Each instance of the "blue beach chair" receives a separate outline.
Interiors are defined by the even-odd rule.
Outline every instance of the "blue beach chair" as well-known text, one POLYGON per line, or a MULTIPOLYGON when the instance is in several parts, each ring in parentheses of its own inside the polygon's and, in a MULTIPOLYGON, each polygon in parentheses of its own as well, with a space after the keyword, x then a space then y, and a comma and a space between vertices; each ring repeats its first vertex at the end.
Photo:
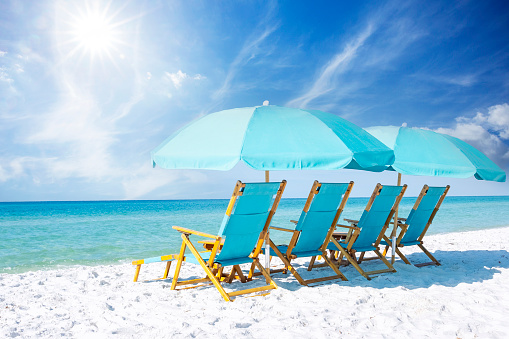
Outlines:
POLYGON ((332 251, 340 251, 341 255, 345 257, 349 263, 353 265, 361 275, 370 280, 370 275, 378 274, 388 272, 397 272, 394 268, 380 252, 379 247, 380 242, 402 198, 407 186, 384 186, 377 184, 373 193, 359 221, 348 219, 343 219, 351 224, 349 225, 336 225, 350 229, 346 238, 338 240, 333 236, 327 248, 332 251), (367 251, 374 251, 387 267, 387 269, 366 272, 358 265, 367 251), (359 262, 356 258, 356 253, 360 253, 359 262))
POLYGON ((347 201, 354 182, 346 183, 320 183, 316 180, 313 185, 300 217, 298 221, 292 220, 296 225, 295 230, 277 227, 269 227, 274 230, 289 232, 293 233, 292 237, 288 245, 275 245, 270 239, 271 253, 271 257, 276 255, 284 262, 285 268, 278 270, 271 270, 271 272, 285 272, 289 269, 302 286, 303 285, 335 279, 348 280, 327 257, 325 251, 341 214, 347 201), (302 257, 312 257, 308 270, 312 269, 316 256, 322 256, 328 265, 335 273, 335 275, 326 277, 305 280, 297 272, 291 264, 291 260, 302 257))
MULTIPOLYGON (((398 227, 400 227, 401 231, 396 240, 396 252, 406 264, 411 264, 409 260, 402 253, 399 248, 407 246, 417 246, 433 261, 414 265, 418 267, 430 265, 441 265, 423 245, 423 239, 436 214, 440 207, 450 187, 449 185, 445 187, 430 187, 425 184, 407 218, 397 218, 404 223, 398 223, 398 227)), ((388 237, 384 236, 384 241, 380 243, 386 246, 384 254, 392 243, 388 237)))
POLYGON ((133 264, 138 266, 135 275, 135 282, 138 277, 140 266, 144 263, 169 260, 163 278, 167 277, 171 261, 177 261, 171 287, 173 291, 179 286, 203 283, 211 283, 215 286, 226 301, 232 301, 233 297, 244 294, 259 292, 277 288, 270 276, 259 262, 258 256, 261 250, 264 239, 280 200, 286 184, 285 179, 280 183, 243 183, 238 181, 231 198, 222 224, 217 236, 177 226, 172 227, 181 233, 182 243, 179 254, 134 261, 133 264), (267 285, 265 286, 227 293, 221 285, 221 281, 230 283, 235 279, 239 279, 243 282, 251 281, 252 271, 246 280, 239 265, 252 262, 260 271, 266 279, 267 285), (206 274, 206 278, 178 281, 181 267, 184 261, 196 263, 202 267, 206 274), (190 235, 195 235, 213 240, 212 251, 200 253, 189 239, 190 235), (229 275, 224 274, 223 269, 227 266, 233 266, 229 275), (187 247, 194 257, 185 257, 187 247))

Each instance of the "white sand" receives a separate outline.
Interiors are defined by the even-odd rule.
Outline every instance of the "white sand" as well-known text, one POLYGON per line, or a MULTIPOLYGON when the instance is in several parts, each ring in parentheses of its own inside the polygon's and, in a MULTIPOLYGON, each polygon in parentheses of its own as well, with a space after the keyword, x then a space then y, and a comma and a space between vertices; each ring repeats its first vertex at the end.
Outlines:
MULTIPOLYGON (((132 283, 134 268, 131 264, 93 267, 75 267, 69 269, 0 275, 0 337, 78 337, 82 338, 127 337, 185 337, 222 337, 287 338, 302 337, 325 338, 398 338, 421 337, 468 338, 507 338, 509 330, 509 227, 480 231, 427 237, 426 246, 443 264, 439 267, 432 266, 417 268, 398 261, 395 266, 398 272, 377 277, 370 281, 365 280, 352 267, 342 268, 349 282, 334 281, 314 287, 301 287, 292 275, 274 274, 279 288, 266 297, 240 298, 231 303, 225 302, 213 286, 177 291, 170 291, 170 280, 147 283, 132 283)), ((161 275, 165 264, 151 264, 142 268, 140 279, 161 275)), ((424 254, 407 248, 408 258, 416 263, 426 261, 424 254)), ((194 265, 185 265, 181 277, 202 275, 194 265)), ((298 266, 305 278, 311 277, 304 267, 305 261, 297 261, 298 266)), ((310 274, 314 277, 327 275, 329 271, 324 268, 310 274)), ((381 265, 375 261, 366 263, 368 267, 381 265)), ((229 288, 236 289, 242 284, 235 282, 229 288)), ((253 281, 249 287, 261 284, 253 281)))

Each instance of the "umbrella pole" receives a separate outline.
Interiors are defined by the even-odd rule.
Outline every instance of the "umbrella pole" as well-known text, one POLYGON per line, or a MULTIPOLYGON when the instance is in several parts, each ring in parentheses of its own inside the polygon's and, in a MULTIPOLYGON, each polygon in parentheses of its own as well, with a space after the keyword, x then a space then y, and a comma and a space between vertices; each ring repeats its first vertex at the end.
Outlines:
MULTIPOLYGON (((396 238, 398 223, 398 213, 399 205, 398 205, 395 211, 394 218, 394 225, 392 233, 392 256, 391 261, 392 265, 395 261, 396 249, 396 238)), ((397 186, 401 186, 401 173, 398 173, 397 186)))
MULTIPOLYGON (((267 271, 267 272, 270 276, 270 253, 269 234, 269 229, 268 229, 266 234, 265 243, 265 267, 267 271)), ((269 182, 269 172, 267 169, 265 172, 265 182, 269 182)))

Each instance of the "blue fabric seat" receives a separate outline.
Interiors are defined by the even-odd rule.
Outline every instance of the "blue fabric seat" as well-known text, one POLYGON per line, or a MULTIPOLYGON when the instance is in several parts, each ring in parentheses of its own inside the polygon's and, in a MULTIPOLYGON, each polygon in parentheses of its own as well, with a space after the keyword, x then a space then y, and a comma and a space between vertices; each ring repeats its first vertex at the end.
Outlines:
MULTIPOLYGON (((440 265, 439 261, 423 246, 423 239, 426 233, 448 192, 450 186, 442 187, 431 187, 424 185, 414 205, 407 218, 399 218, 398 220, 404 223, 397 226, 402 229, 396 240, 396 251, 400 257, 405 263, 410 264, 410 262, 399 249, 406 246, 413 246, 417 245, 432 261, 415 265, 416 266, 424 266, 432 264, 436 265, 440 265)), ((386 246, 385 252, 393 244, 388 237, 384 236, 384 241, 381 243, 386 246)))
POLYGON ((338 251, 356 268, 358 272, 369 280, 371 274, 377 274, 387 272, 396 272, 393 267, 379 251, 379 245, 394 213, 406 189, 406 185, 402 186, 384 186, 377 184, 369 201, 359 221, 350 221, 351 225, 338 225, 338 226, 347 228, 351 231, 345 240, 337 240, 333 237, 327 248, 332 251, 338 251), (364 254, 369 251, 374 251, 387 267, 387 269, 365 272, 358 264, 363 260, 364 254), (360 253, 359 262, 356 258, 356 253, 360 253))
POLYGON ((171 287, 173 291, 177 286, 207 282, 212 282, 226 301, 232 301, 233 296, 278 288, 270 276, 261 265, 258 258, 265 235, 269 228, 272 217, 276 210, 287 182, 283 180, 281 183, 243 183, 238 181, 231 198, 217 236, 176 226, 172 227, 181 233, 182 245, 179 254, 165 256, 136 261, 132 262, 138 266, 135 276, 136 282, 141 264, 159 261, 167 261, 168 263, 163 279, 167 277, 169 268, 172 261, 177 261, 171 287), (244 282, 251 278, 255 267, 259 269, 266 279, 267 286, 227 293, 220 283, 224 281, 230 282, 234 279, 239 279, 244 282), (183 262, 198 263, 204 270, 207 276, 202 279, 197 279, 178 281, 180 270, 183 262), (195 235, 213 239, 211 253, 200 253, 189 239, 190 235, 195 235), (253 263, 247 280, 244 276, 239 265, 253 263), (227 277, 222 270, 228 266, 233 266, 230 273, 227 277), (186 254, 188 249, 191 253, 186 254))
POLYGON ((303 209, 294 229, 288 229, 276 227, 271 227, 272 230, 284 231, 294 233, 288 245, 275 245, 271 239, 270 244, 271 248, 270 253, 271 256, 277 256, 283 261, 285 268, 281 270, 275 270, 271 272, 291 270, 290 271, 302 285, 306 285, 327 280, 338 279, 346 280, 346 278, 332 262, 327 258, 324 252, 337 222, 342 212, 347 201, 354 182, 346 183, 322 183, 315 181, 311 189, 310 193, 303 209), (291 264, 292 259, 303 257, 311 257, 311 262, 307 270, 311 270, 314 262, 317 256, 322 256, 327 263, 323 266, 328 266, 334 271, 335 275, 314 279, 304 280, 291 264))

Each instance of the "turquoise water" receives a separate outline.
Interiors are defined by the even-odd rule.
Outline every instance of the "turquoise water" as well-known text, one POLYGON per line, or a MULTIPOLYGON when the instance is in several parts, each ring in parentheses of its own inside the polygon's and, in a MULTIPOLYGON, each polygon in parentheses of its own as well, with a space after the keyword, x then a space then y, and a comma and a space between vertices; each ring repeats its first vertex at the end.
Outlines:
MULTIPOLYGON (((179 201, 108 201, 86 202, 22 202, 0 203, 0 273, 15 273, 73 265, 91 265, 127 262, 132 260, 178 252, 180 245, 179 233, 170 228, 174 225, 183 226, 216 235, 229 200, 181 200, 179 201)), ((464 231, 509 226, 509 197, 447 197, 435 219, 428 234, 464 231)), ((273 220, 272 226, 292 227, 288 220, 298 218, 306 199, 283 199, 273 220)), ((342 217, 357 219, 366 205, 368 198, 350 198, 342 217)), ((413 205, 415 198, 403 198, 400 208, 400 216, 406 217, 413 205)), ((271 236, 277 242, 284 242, 286 233, 274 231, 271 236)))

